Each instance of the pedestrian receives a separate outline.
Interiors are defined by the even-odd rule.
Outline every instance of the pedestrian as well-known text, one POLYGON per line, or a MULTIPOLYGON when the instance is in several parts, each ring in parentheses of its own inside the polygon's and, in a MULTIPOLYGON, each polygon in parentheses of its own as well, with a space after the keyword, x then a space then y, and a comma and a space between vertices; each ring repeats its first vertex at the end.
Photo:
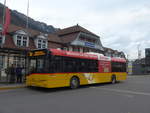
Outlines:
POLYGON ((17 83, 22 83, 22 67, 21 69, 20 64, 16 69, 16 73, 17 83))
POLYGON ((8 69, 8 73, 10 77, 9 78, 9 83, 14 83, 15 81, 15 67, 13 63, 8 69))
POLYGON ((22 82, 24 82, 26 77, 25 78, 26 73, 24 65, 22 68, 22 82))

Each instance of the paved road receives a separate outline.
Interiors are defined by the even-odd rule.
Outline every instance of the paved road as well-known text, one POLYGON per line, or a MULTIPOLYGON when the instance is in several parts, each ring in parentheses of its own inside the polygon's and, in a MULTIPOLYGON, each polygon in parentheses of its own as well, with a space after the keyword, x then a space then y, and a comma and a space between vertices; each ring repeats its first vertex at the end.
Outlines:
POLYGON ((67 88, 51 89, 48 90, 44 89, 30 89, 26 88, 11 90, 0 91, 0 113, 150 113, 150 76, 145 76, 141 77, 136 76, 132 77, 128 77, 128 80, 124 82, 118 83, 114 85, 110 84, 103 84, 99 85, 85 86, 81 88, 75 90, 71 90, 67 88))

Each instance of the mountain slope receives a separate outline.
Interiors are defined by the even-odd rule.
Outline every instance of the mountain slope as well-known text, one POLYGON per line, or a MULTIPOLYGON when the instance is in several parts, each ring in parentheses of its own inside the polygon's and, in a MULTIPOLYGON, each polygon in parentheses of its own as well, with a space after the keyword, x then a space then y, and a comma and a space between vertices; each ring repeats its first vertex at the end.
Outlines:
MULTIPOLYGON (((55 28, 51 25, 47 25, 47 24, 42 22, 36 21, 33 19, 29 17, 29 28, 40 31, 40 32, 49 33, 53 33, 58 29, 55 28)), ((17 25, 18 26, 25 27, 26 26, 27 16, 15 10, 11 10, 11 23, 17 25)), ((3 6, 4 8, 3 4, 0 3, 0 20, 2 20, 3 14, 3 6)))

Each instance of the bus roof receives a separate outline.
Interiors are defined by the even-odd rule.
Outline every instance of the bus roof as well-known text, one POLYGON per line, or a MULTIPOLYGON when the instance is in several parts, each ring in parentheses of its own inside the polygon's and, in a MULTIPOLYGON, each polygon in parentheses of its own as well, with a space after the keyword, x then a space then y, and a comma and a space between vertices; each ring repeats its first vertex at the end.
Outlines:
POLYGON ((34 56, 45 55, 45 51, 44 53, 43 50, 46 50, 50 51, 52 55, 64 56, 69 57, 77 58, 86 59, 101 60, 105 61, 120 62, 125 63, 126 61, 126 59, 117 57, 111 57, 103 56, 102 54, 96 53, 84 53, 78 52, 68 51, 56 49, 42 49, 41 51, 41 49, 39 50, 33 50, 36 52, 30 52, 29 56, 34 56))
POLYGON ((105 56, 104 56, 100 54, 96 53, 98 54, 84 53, 78 52, 68 51, 56 49, 48 49, 50 50, 52 55, 65 56, 77 58, 86 59, 102 60, 108 61, 119 62, 126 62, 126 60, 124 58, 112 57, 113 58, 105 56))
POLYGON ((71 57, 79 58, 84 59, 91 59, 98 60, 98 56, 96 55, 85 53, 77 52, 69 51, 54 49, 50 49, 52 55, 66 56, 71 57))

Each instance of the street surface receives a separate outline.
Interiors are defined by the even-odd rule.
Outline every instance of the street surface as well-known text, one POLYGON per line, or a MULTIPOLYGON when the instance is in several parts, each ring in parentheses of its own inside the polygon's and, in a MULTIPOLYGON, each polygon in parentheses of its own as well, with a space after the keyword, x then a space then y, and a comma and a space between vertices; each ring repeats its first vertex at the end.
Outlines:
POLYGON ((9 90, 4 90, 0 91, 0 113, 150 113, 150 75, 146 76, 129 76, 127 80, 128 81, 121 82, 113 85, 111 84, 104 84, 85 86, 75 90, 72 90, 68 88, 48 89, 43 89, 39 88, 33 89, 24 88, 9 90))

